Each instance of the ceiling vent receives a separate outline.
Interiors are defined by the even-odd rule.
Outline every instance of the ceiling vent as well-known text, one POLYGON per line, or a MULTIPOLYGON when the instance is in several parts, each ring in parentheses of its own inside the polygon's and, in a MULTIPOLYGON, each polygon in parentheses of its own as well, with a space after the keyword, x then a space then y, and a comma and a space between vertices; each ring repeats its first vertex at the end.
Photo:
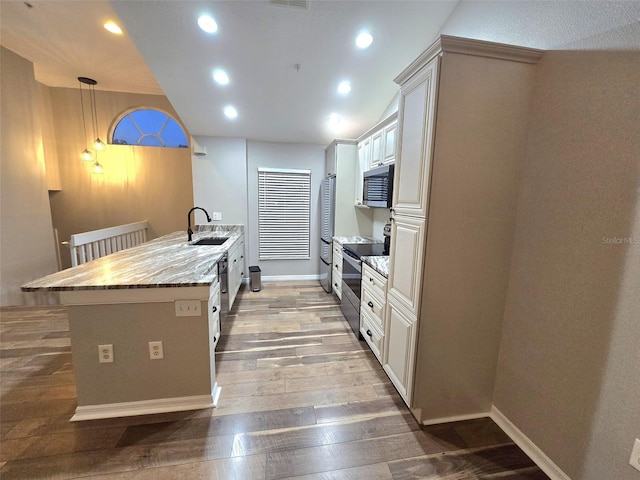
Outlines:
POLYGON ((284 7, 301 10, 308 10, 309 6, 310 0, 269 0, 270 4, 279 6, 284 7))

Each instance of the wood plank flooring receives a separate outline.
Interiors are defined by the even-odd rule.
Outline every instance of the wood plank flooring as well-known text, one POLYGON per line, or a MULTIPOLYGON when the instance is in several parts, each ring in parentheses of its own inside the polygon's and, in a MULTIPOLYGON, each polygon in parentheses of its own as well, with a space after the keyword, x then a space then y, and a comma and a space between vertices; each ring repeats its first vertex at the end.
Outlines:
POLYGON ((202 479, 240 480, 293 479, 304 480, 477 479, 544 479, 548 478, 489 418, 424 427, 417 424, 366 345, 356 339, 341 314, 338 302, 315 282, 289 283, 264 282, 262 292, 240 291, 236 305, 225 322, 216 357, 218 380, 223 392, 217 409, 70 423, 77 402, 65 307, 10 307, 1 309, 0 334, 0 436, 0 478, 5 479, 55 479, 82 478, 123 480, 202 479))

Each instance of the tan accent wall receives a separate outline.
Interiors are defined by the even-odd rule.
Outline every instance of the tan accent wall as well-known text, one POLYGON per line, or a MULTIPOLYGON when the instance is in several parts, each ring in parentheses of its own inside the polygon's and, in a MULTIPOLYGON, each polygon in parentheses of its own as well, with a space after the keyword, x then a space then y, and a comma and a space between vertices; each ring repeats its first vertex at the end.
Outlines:
POLYGON ((51 105, 50 88, 40 83, 36 83, 37 87, 37 113, 40 120, 42 131, 42 138, 44 158, 46 170, 47 186, 49 191, 55 191, 60 190, 61 186, 60 172, 58 162, 55 132, 55 124, 51 105))
POLYGON ((1 305, 21 305, 27 300, 20 290, 20 285, 36 278, 55 272, 57 268, 51 218, 49 208, 42 133, 37 104, 37 84, 34 77, 32 63, 2 47, 0 55, 1 139, 0 234, 0 259, 1 305))
MULTIPOLYGON (((187 212, 193 205, 193 193, 190 149, 185 149, 108 145, 106 151, 99 154, 98 159, 104 168, 104 175, 91 174, 91 163, 80 161, 79 154, 85 147, 78 89, 49 88, 55 131, 61 190, 51 194, 51 210, 54 227, 58 229, 60 241, 68 240, 71 234, 143 220, 151 222, 148 239, 187 228, 187 212)), ((134 107, 152 107, 165 111, 179 120, 175 112, 166 98, 162 96, 97 91, 96 98, 100 138, 106 142, 110 125, 124 112, 134 107)), ((61 249, 63 267, 70 266, 69 250, 61 249)), ((86 143, 90 144, 94 136, 88 116, 86 143)))
POLYGON ((503 413, 572 479, 597 480, 606 479, 635 480, 639 474, 628 463, 634 438, 640 437, 640 205, 640 55, 636 52, 555 52, 547 52, 538 66, 536 91, 529 137, 527 160, 519 199, 512 262, 493 404, 503 413))

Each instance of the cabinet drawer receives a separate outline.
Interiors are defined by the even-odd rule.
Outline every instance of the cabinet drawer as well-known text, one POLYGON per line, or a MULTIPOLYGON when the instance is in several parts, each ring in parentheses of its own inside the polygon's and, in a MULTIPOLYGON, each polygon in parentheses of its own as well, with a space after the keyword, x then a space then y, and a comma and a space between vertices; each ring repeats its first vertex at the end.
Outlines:
POLYGON ((342 255, 342 249, 337 250, 334 246, 332 262, 332 267, 334 271, 336 271, 341 274, 342 272, 342 260, 343 262, 342 255))
POLYGON ((384 334, 376 327, 368 314, 366 313, 361 314, 361 320, 360 331, 365 340, 380 363, 382 359, 384 340, 384 334))
POLYGON ((371 321, 375 322, 379 329, 383 330, 384 328, 383 322, 385 305, 376 296, 372 295, 367 289, 362 288, 361 311, 363 313, 367 313, 371 321))
POLYGON ((368 265, 363 263, 362 276, 362 288, 368 290, 371 294, 376 296, 381 303, 386 303, 386 295, 387 279, 368 265))
POLYGON ((341 290, 342 278, 340 272, 338 272, 334 269, 333 268, 332 275, 332 289, 341 300, 341 290))

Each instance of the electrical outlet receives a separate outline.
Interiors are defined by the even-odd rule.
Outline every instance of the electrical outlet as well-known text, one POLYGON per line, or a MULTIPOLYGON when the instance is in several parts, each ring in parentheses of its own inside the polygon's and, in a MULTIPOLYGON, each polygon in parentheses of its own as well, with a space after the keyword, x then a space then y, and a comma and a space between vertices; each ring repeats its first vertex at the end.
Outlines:
POLYGON ((640 439, 635 439, 635 440, 631 455, 629 462, 634 468, 640 471, 640 439))
POLYGON ((175 300, 175 308, 176 316, 201 316, 201 300, 175 300))
POLYGON ((154 342, 149 342, 149 349, 150 359, 154 360, 155 359, 162 359, 164 358, 163 351, 163 346, 162 341, 152 341, 154 342))
POLYGON ((114 363, 113 344, 106 344, 98 346, 99 352, 99 363, 114 363))
POLYGON ((222 213, 220 212, 213 212, 212 215, 212 219, 215 221, 221 221, 222 219, 222 213))

